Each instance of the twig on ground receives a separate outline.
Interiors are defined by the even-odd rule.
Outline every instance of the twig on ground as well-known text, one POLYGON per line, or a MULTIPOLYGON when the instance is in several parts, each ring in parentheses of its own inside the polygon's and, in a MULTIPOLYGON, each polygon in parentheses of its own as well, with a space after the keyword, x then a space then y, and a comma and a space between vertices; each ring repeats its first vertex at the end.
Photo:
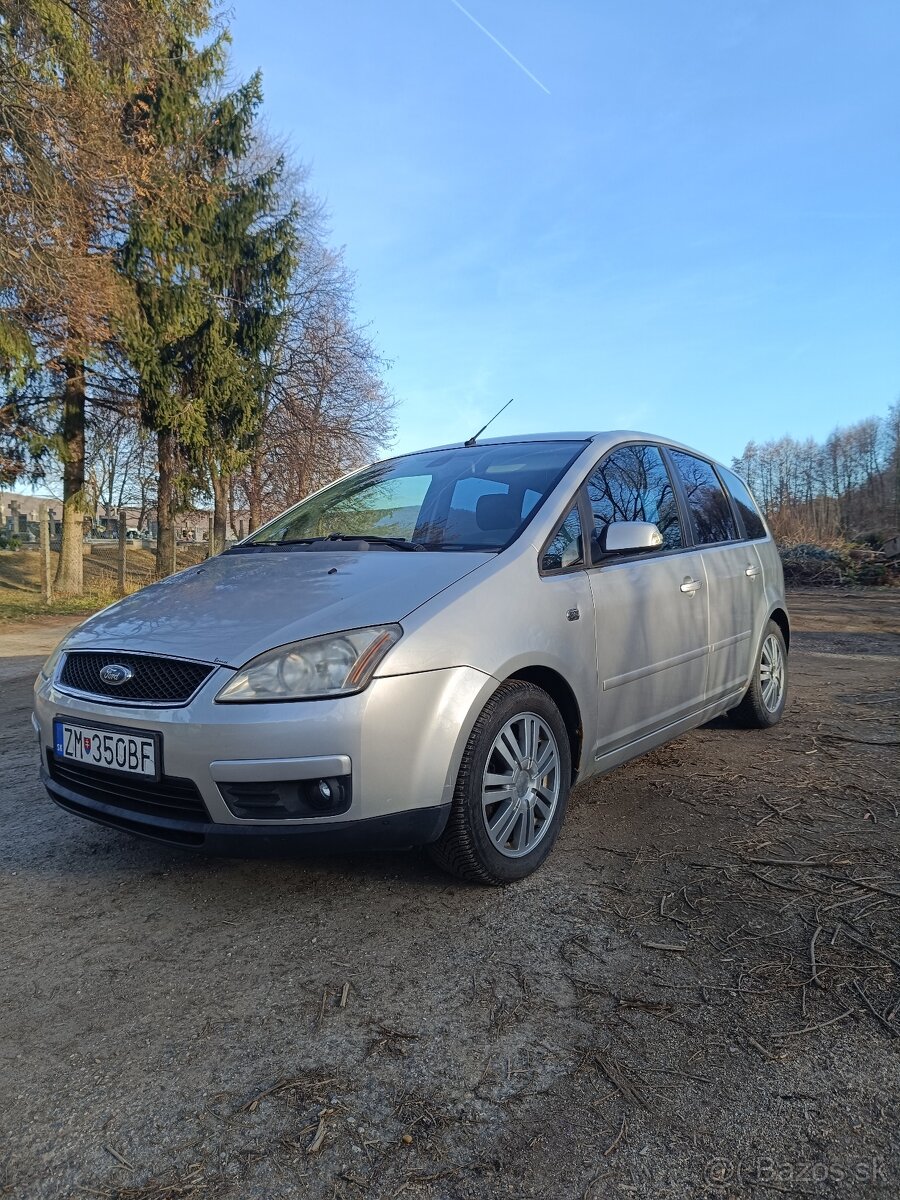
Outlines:
MULTIPOLYGON (((240 1112, 255 1112, 262 1100, 271 1096, 275 1096, 287 1091, 294 1090, 307 1086, 303 1078, 283 1078, 276 1081, 274 1085, 259 1094, 235 1111, 240 1112)), ((315 1081, 310 1088, 312 1092, 325 1085, 337 1081, 335 1077, 315 1081)))
POLYGON ((851 940, 863 948, 884 958, 900 971, 900 961, 894 958, 886 952, 877 947, 865 942, 848 931, 846 931, 846 936, 851 940))
POLYGON ((851 878, 828 874, 826 877, 842 884, 851 884, 861 889, 881 894, 900 900, 900 893, 881 887, 877 884, 869 883, 851 878))
POLYGON ((850 1008, 841 1014, 827 1021, 797 1029, 777 1032, 770 1035, 774 1038, 778 1038, 796 1036, 805 1034, 828 1027, 854 1014, 855 1008, 850 1008))
POLYGON ((307 1148, 306 1153, 310 1155, 317 1153, 321 1148, 325 1140, 326 1124, 327 1117, 334 1110, 326 1109, 321 1109, 318 1114, 319 1118, 317 1129, 312 1141, 307 1148))
POLYGON ((758 1041, 751 1036, 748 1036, 748 1043, 770 1060, 776 1062, 781 1062, 781 1057, 772 1053, 758 1041))
POLYGON ((630 1082, 616 1064, 601 1054, 594 1054, 594 1060, 627 1101, 638 1105, 646 1110, 649 1106, 638 1088, 630 1082))
POLYGON ((900 739, 889 739, 883 740, 863 739, 854 737, 847 735, 823 732, 816 735, 817 737, 835 741, 840 741, 867 745, 886 746, 900 745, 900 739))
POLYGON ((627 1118, 623 1116, 621 1126, 619 1131, 612 1143, 603 1152, 603 1156, 606 1157, 610 1155, 615 1149, 621 1140, 627 1129, 627 1118))
POLYGON ((824 985, 818 973, 815 951, 816 942, 822 930, 822 926, 818 924, 811 938, 809 949, 810 960, 812 976, 812 980, 820 989, 824 990, 824 985))
POLYGON ((130 1171, 134 1171, 133 1165, 119 1152, 112 1146, 104 1143, 103 1148, 105 1150, 123 1166, 130 1171))
POLYGON ((861 998, 868 1009, 872 1014, 885 1028, 891 1037, 898 1037, 898 1032, 889 1022, 886 1018, 875 1009, 864 990, 855 979, 853 985, 854 989, 861 998))

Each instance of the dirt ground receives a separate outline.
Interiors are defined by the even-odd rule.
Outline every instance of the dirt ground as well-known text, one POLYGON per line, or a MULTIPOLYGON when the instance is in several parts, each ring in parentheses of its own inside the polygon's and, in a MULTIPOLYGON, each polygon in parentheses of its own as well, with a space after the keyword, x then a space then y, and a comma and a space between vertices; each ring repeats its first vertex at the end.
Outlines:
POLYGON ((82 822, 56 809, 41 791, 29 721, 31 680, 62 625, 0 636, 3 703, 0 856, 0 1195, 39 1200, 90 1196, 121 1200, 237 1200, 540 1197, 544 1200, 802 1195, 893 1198, 900 1194, 900 734, 900 593, 794 593, 791 702, 782 726, 764 733, 711 725, 576 791, 560 841, 549 863, 531 879, 502 891, 456 885, 415 852, 272 863, 206 860, 82 822))

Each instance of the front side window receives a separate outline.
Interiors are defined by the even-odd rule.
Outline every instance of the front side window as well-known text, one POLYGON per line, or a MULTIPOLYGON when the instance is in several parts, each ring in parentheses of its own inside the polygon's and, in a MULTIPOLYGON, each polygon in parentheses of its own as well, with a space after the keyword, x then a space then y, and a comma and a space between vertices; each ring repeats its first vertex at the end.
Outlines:
POLYGON ((630 445, 619 448, 602 461, 587 481, 587 490, 594 522, 593 541, 597 545, 604 526, 616 521, 645 521, 655 523, 663 536, 663 550, 679 549, 683 542, 677 503, 667 468, 658 447, 654 445, 630 445))
POLYGON ((729 501, 711 464, 688 453, 672 449, 671 454, 675 468, 684 488, 697 543, 703 545, 736 540, 739 535, 729 501))
POLYGON ((573 506, 547 546, 541 560, 541 569, 545 572, 559 571, 583 563, 583 543, 581 519, 577 506, 573 506))
POLYGON ((767 536, 766 528, 755 501, 746 485, 739 477, 732 472, 724 468, 720 468, 720 474, 741 516, 747 537, 752 540, 767 536))
POLYGON ((586 444, 579 441, 537 441, 454 448, 406 455, 374 465, 336 483, 284 513, 237 547, 237 552, 276 547, 303 548, 318 542, 330 542, 336 551, 365 541, 377 548, 496 551, 505 548, 521 530, 586 444))

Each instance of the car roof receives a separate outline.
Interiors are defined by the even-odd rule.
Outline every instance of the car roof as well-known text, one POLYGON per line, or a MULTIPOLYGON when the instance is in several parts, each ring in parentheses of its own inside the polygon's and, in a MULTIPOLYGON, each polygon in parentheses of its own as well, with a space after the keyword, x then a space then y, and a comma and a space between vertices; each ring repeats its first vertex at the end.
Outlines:
MULTIPOLYGON (((580 441, 586 443, 601 443, 611 447, 623 442, 644 441, 660 443, 690 452, 709 461, 715 461, 711 455, 687 445, 679 440, 645 431, 616 429, 601 431, 562 431, 525 434, 512 434, 503 436, 478 438, 476 444, 480 447, 494 445, 556 441, 580 441)), ((412 453, 426 453, 430 451, 465 448, 464 441, 426 448, 412 453)))

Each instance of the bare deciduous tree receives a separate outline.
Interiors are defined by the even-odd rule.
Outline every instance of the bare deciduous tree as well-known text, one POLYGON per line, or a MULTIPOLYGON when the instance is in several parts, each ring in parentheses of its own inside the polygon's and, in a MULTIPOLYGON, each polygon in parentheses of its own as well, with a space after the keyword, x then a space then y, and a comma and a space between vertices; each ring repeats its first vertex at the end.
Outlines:
POLYGON ((762 444, 750 442, 733 466, 745 477, 764 509, 778 539, 786 543, 828 541, 834 539, 863 536, 886 537, 900 528, 900 402, 893 405, 885 418, 871 417, 833 431, 822 444, 810 438, 801 442, 788 436, 762 444))
POLYGON ((112 409, 94 408, 88 420, 86 443, 86 482, 93 509, 110 521, 122 506, 138 507, 140 511, 138 524, 141 529, 145 527, 149 510, 155 502, 157 473, 156 444, 152 434, 141 426, 135 409, 120 411, 112 409))
POLYGON ((289 315, 274 353, 273 369, 265 401, 260 430, 247 465, 235 482, 250 512, 250 528, 355 467, 370 461, 392 439, 394 403, 381 377, 386 366, 365 329, 356 324, 352 307, 352 278, 340 255, 315 240, 304 252, 289 301, 289 315))

